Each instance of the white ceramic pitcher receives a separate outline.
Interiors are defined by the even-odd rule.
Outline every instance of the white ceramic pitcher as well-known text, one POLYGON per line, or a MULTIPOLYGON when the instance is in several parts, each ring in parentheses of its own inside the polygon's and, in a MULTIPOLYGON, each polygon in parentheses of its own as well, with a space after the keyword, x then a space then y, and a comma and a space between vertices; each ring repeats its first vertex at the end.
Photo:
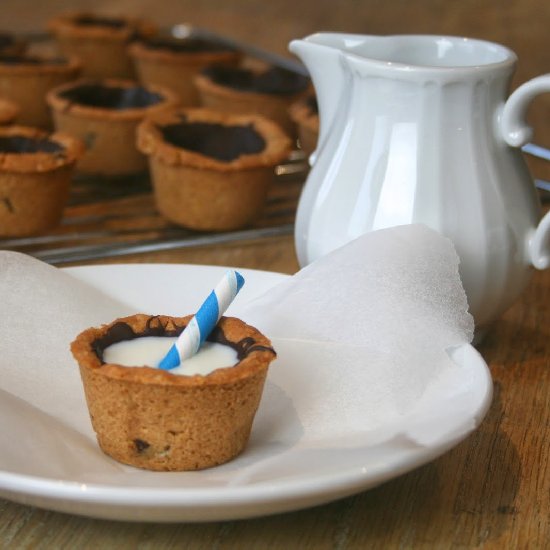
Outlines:
POLYGON ((368 231, 402 224, 424 223, 452 239, 461 258, 460 273, 477 326, 486 325, 511 305, 527 284, 532 266, 542 269, 550 266, 550 213, 542 219, 537 194, 519 148, 530 139, 531 131, 523 118, 529 103, 535 95, 550 90, 550 73, 523 84, 507 99, 510 82, 517 59, 511 50, 490 42, 456 37, 412 35, 378 36, 320 33, 290 43, 290 50, 302 59, 309 71, 316 90, 320 116, 320 133, 317 151, 311 156, 312 167, 299 202, 295 231, 298 258, 302 266, 368 231))

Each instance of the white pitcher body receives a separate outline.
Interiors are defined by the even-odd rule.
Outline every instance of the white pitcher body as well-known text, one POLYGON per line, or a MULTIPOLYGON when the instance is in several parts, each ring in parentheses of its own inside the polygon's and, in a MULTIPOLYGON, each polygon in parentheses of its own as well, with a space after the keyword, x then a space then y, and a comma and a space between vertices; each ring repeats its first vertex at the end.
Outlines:
MULTIPOLYGON (((301 41, 291 43, 291 49, 301 56, 310 70, 318 95, 321 128, 318 149, 299 203, 295 234, 299 262, 304 265, 368 231, 404 224, 424 223, 452 239, 461 259, 460 272, 477 326, 488 324, 515 300, 529 280, 533 253, 531 240, 538 240, 537 261, 544 265, 548 255, 548 227, 536 230, 541 214, 537 194, 519 149, 509 145, 510 140, 522 141, 528 136, 520 118, 523 102, 508 109, 506 130, 502 128, 505 103, 516 60, 514 53, 506 48, 488 42, 450 37, 416 36, 368 37, 322 33, 301 41), (333 66, 327 66, 326 51, 333 51, 333 66), (338 83, 327 91, 331 81, 338 83)), ((550 90, 550 75, 545 85, 550 90)))

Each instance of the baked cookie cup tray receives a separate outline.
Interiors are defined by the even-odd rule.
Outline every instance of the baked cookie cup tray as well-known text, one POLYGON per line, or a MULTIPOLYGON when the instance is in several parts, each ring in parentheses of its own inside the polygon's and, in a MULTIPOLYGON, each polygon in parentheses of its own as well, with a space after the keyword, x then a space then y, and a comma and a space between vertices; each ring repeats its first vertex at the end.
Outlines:
MULTIPOLYGON (((156 206, 150 173, 146 171, 130 176, 103 177, 75 173, 71 182, 70 193, 60 224, 48 232, 26 237, 0 237, 0 248, 22 252, 54 265, 169 250, 267 238, 275 236, 292 234, 298 200, 308 169, 306 154, 296 147, 283 162, 274 167, 273 180, 269 188, 265 207, 259 218, 252 224, 238 230, 220 231, 195 231, 172 223, 160 215, 156 206)), ((220 40, 239 50, 253 63, 257 61, 304 73, 302 67, 296 62, 232 40, 203 29, 196 29, 186 25, 177 25, 164 32, 178 38, 188 36, 220 40)), ((23 37, 30 43, 30 52, 49 53, 55 50, 50 37, 44 33, 29 33, 23 37)), ((6 207, 0 195, 0 208, 6 207)))

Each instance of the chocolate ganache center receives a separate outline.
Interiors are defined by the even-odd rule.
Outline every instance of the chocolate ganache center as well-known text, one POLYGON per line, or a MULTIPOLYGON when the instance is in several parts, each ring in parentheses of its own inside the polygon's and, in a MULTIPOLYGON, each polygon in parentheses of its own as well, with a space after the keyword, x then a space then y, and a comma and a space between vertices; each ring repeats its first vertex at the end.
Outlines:
POLYGON ((59 144, 50 140, 42 138, 35 139, 20 135, 13 135, 11 136, 0 136, 0 154, 15 154, 50 153, 54 154, 63 152, 64 148, 59 144))
POLYGON ((259 73, 243 68, 215 65, 204 69, 203 74, 211 79, 215 83, 241 91, 245 91, 272 94, 293 94, 305 90, 308 85, 309 80, 306 76, 299 74, 277 67, 273 67, 268 70, 259 73))
POLYGON ((175 53, 192 53, 211 52, 234 51, 234 49, 212 40, 208 40, 197 38, 174 39, 168 38, 157 38, 149 40, 144 43, 147 48, 153 50, 163 50, 175 53))
POLYGON ((122 28, 126 26, 126 21, 121 18, 115 18, 103 17, 88 15, 82 15, 77 17, 72 21, 76 25, 86 27, 91 26, 104 27, 109 28, 118 29, 122 28))
MULTIPOLYGON (((92 348, 100 361, 104 364, 103 358, 105 349, 114 344, 120 342, 148 336, 173 337, 178 337, 186 326, 171 328, 165 327, 157 316, 153 316, 148 319, 145 329, 138 333, 134 332, 133 328, 125 322, 118 322, 109 327, 103 336, 95 340, 92 344, 92 348)), ((207 337, 207 341, 227 345, 236 350, 239 361, 254 351, 269 351, 275 355, 273 348, 256 344, 256 340, 251 337, 244 338, 237 342, 229 341, 220 327, 216 326, 209 336, 207 337)))
POLYGON ((125 87, 116 87, 106 86, 99 84, 83 84, 60 92, 59 96, 73 103, 85 106, 92 107, 116 110, 122 110, 148 107, 157 104, 163 100, 162 94, 152 92, 138 86, 129 88, 125 87))
POLYGON ((226 126, 214 123, 198 122, 182 122, 159 127, 165 141, 177 147, 202 154, 223 162, 230 162, 243 155, 257 154, 265 149, 265 139, 253 128, 252 124, 244 126, 226 126))

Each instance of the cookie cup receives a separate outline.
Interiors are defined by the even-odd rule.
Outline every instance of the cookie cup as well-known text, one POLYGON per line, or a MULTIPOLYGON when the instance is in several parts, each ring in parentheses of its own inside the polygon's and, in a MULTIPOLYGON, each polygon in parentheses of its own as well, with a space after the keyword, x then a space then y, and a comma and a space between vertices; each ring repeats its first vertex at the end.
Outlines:
POLYGON ((0 128, 0 236, 7 237, 24 236, 42 233, 58 225, 61 219, 68 195, 75 162, 83 153, 83 144, 78 140, 64 134, 52 134, 33 128, 17 126, 0 128))
POLYGON ((81 64, 76 58, 49 58, 38 56, 4 56, 0 55, 0 97, 16 102, 20 109, 17 119, 18 124, 33 126, 48 130, 52 129, 52 120, 50 111, 46 102, 46 95, 51 89, 77 78, 80 72, 81 64))
POLYGON ((135 145, 136 128, 144 117, 177 105, 179 98, 170 90, 156 86, 143 87, 132 81, 110 79, 99 81, 83 79, 52 89, 47 96, 47 101, 52 111, 55 126, 57 130, 79 137, 86 144, 86 152, 77 165, 78 172, 106 176, 120 176, 129 175, 145 171, 147 167, 146 157, 139 152, 135 145), (114 97, 115 101, 112 106, 102 100, 114 97), (131 104, 136 98, 141 98, 138 104, 131 104), (129 103, 125 105, 123 100, 124 96, 128 98, 129 103))
POLYGON ((204 70, 193 79, 198 90, 202 106, 209 109, 238 114, 258 114, 276 122, 289 136, 295 136, 295 127, 289 115, 290 106, 310 93, 310 86, 308 80, 300 75, 291 74, 295 81, 294 90, 277 90, 276 84, 269 93, 261 91, 252 87, 248 89, 244 86, 238 87, 230 83, 248 73, 251 85, 263 72, 252 69, 221 67, 216 66, 204 70))
POLYGON ((120 462, 142 468, 161 471, 197 470, 224 463, 241 453, 248 441, 254 417, 260 401, 269 364, 275 357, 270 341, 254 328, 235 318, 223 317, 209 339, 236 348, 239 363, 230 367, 218 369, 205 376, 182 376, 154 368, 141 366, 129 367, 103 363, 102 356, 103 350, 113 343, 146 335, 163 336, 178 336, 193 316, 179 318, 138 314, 123 318, 98 328, 91 328, 81 333, 70 346, 79 366, 90 416, 101 449, 108 455, 120 462))
POLYGON ((83 65, 83 76, 96 79, 113 78, 131 79, 135 77, 133 64, 127 52, 130 41, 151 36, 156 33, 156 26, 147 21, 129 17, 108 17, 86 12, 73 12, 58 16, 49 22, 49 29, 53 35, 60 51, 65 55, 75 56, 81 60, 83 65))
POLYGON ((134 62, 139 81, 147 85, 158 84, 169 88, 178 94, 182 106, 199 106, 199 95, 193 81, 194 77, 205 67, 216 64, 229 65, 237 65, 242 58, 242 54, 236 50, 230 49, 214 42, 201 39, 188 38, 186 39, 155 39, 133 43, 129 48, 129 54, 134 62))
MULTIPOLYGON (((202 109, 189 109, 164 113, 154 118, 147 118, 138 128, 138 149, 148 155, 157 208, 165 218, 179 225, 196 230, 230 230, 247 226, 256 220, 263 212, 269 188, 273 181, 275 166, 287 157, 291 149, 291 141, 275 123, 259 115, 234 115, 202 109), (182 126, 182 134, 188 128, 205 125, 212 129, 211 139, 216 140, 216 129, 226 132, 232 128, 244 131, 248 136, 242 141, 261 143, 261 149, 256 152, 245 151, 231 160, 221 160, 197 149, 192 150, 166 139, 165 128, 182 126)), ((239 147, 237 137, 228 142, 226 147, 239 147)), ((196 143, 192 138, 187 138, 188 143, 196 143)))

